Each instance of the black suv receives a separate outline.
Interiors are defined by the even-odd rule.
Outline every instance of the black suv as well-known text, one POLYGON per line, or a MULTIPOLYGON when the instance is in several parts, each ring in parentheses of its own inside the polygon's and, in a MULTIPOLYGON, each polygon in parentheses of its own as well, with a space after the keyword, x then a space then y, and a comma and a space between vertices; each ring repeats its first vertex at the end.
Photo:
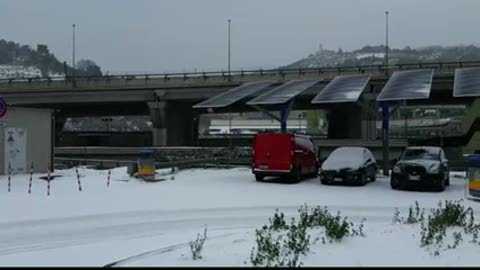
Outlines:
POLYGON ((445 153, 440 147, 407 147, 403 152, 399 160, 393 168, 390 181, 392 189, 405 189, 411 187, 428 187, 433 188, 437 191, 445 191, 445 186, 449 186, 449 168, 445 153))

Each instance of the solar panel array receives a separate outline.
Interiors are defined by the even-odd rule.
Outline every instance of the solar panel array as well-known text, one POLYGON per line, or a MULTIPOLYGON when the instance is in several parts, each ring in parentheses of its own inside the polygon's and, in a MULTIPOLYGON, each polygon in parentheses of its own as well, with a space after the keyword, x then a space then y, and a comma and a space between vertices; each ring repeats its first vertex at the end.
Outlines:
POLYGON ((267 105, 284 104, 297 95, 311 87, 322 80, 315 79, 309 79, 307 80, 294 80, 290 81, 271 90, 253 99, 246 104, 248 105, 267 105))
POLYGON ((361 93, 367 84, 370 78, 370 75, 348 75, 346 76, 337 76, 321 90, 319 94, 312 100, 312 104, 326 103, 355 102, 360 98, 361 93))
POLYGON ((273 81, 257 81, 245 83, 239 86, 222 93, 202 102, 197 104, 192 107, 194 108, 212 108, 225 107, 234 103, 256 92, 266 88, 272 84, 273 84, 273 81))
POLYGON ((480 68, 468 68, 456 69, 455 74, 454 85, 453 96, 456 97, 480 96, 480 68))
POLYGON ((377 101, 401 100, 410 99, 418 99, 429 98, 430 93, 433 74, 433 69, 431 70, 398 71, 394 72, 386 84, 377 98, 377 101))

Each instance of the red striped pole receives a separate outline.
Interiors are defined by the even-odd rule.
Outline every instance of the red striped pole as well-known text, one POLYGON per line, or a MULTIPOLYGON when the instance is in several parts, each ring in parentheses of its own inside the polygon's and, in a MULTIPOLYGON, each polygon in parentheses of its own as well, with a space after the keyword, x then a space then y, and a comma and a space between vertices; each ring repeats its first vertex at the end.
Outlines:
POLYGON ((34 168, 33 163, 32 161, 30 172, 29 185, 28 190, 28 194, 31 194, 32 181, 34 168))
POLYGON ((11 166, 9 162, 8 169, 8 192, 11 192, 11 166))
POLYGON ((110 184, 110 180, 111 172, 109 169, 108 171, 107 186, 108 188, 110 184))
POLYGON ((81 183, 80 178, 80 176, 78 172, 78 167, 76 167, 76 172, 78 185, 79 187, 79 191, 82 191, 81 183))
POLYGON ((50 196, 50 179, 51 181, 50 176, 50 164, 48 165, 47 178, 47 196, 50 196))

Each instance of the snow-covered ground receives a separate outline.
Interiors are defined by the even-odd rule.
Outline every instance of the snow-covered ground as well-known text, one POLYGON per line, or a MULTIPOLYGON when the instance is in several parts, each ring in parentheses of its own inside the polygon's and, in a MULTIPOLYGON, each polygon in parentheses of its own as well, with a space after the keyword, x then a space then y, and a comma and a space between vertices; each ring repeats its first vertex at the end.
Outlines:
MULTIPOLYGON (((408 207, 418 201, 421 207, 435 207, 440 200, 457 200, 465 197, 465 173, 451 173, 451 184, 444 193, 390 190, 388 178, 379 175, 376 182, 371 182, 364 186, 323 186, 317 178, 308 179, 298 184, 284 184, 276 182, 256 182, 249 168, 215 169, 192 169, 165 176, 165 181, 149 183, 129 178, 124 167, 112 170, 110 187, 107 187, 107 172, 80 168, 82 191, 79 191, 74 169, 56 171, 53 175, 60 175, 51 182, 51 195, 47 197, 47 182, 37 177, 45 175, 34 175, 32 194, 27 194, 29 175, 16 175, 12 177, 11 193, 7 189, 7 176, 0 176, 0 266, 100 266, 119 261, 117 265, 164 266, 196 265, 201 266, 248 266, 250 253, 255 243, 255 229, 265 225, 277 208, 288 216, 296 216, 298 208, 306 202, 311 208, 317 205, 328 206, 332 213, 340 212, 356 223, 365 218, 365 237, 348 238, 339 243, 312 245, 310 253, 300 260, 307 266, 321 266, 330 265, 341 266, 378 265, 400 266, 411 265, 478 265, 478 254, 480 245, 471 243, 466 239, 455 249, 442 252, 440 256, 434 256, 419 246, 420 230, 418 225, 392 225, 392 218, 396 207, 406 216, 408 207), (207 225, 207 236, 201 260, 192 260, 188 242, 193 240, 207 225)), ((480 203, 464 199, 463 204, 475 208, 477 220, 480 203)))

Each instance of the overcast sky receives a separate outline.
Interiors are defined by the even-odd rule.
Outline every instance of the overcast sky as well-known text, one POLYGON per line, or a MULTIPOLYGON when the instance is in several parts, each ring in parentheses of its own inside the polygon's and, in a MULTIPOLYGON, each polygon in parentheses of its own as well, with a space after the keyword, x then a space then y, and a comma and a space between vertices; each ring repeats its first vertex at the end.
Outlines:
POLYGON ((385 44, 385 11, 389 9, 389 42, 391 47, 469 44, 480 44, 480 1, 476 0, 74 0, 0 0, 0 38, 33 46, 39 43, 47 44, 51 51, 62 61, 72 62, 72 24, 76 23, 76 59, 89 58, 102 67, 102 71, 112 73, 128 73, 218 70, 227 68, 228 42, 227 19, 231 18, 231 69, 270 68, 290 63, 316 51, 320 44, 329 49, 354 50, 366 45, 385 44))

